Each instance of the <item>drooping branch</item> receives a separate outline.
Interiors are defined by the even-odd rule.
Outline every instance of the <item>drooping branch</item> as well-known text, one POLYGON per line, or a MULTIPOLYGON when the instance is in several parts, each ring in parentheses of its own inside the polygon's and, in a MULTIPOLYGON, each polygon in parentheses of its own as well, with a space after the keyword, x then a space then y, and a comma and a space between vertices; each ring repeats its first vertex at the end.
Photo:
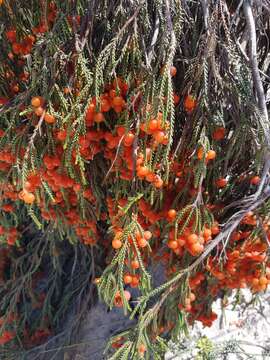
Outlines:
POLYGON ((203 12, 204 18, 204 22, 205 28, 207 31, 208 27, 208 21, 209 15, 208 0, 203 0, 201 1, 202 5, 203 12))
MULTIPOLYGON (((258 99, 258 106, 260 110, 264 116, 266 121, 268 122, 268 114, 265 97, 264 91, 258 65, 257 54, 257 42, 255 22, 251 5, 249 0, 245 0, 243 4, 243 8, 246 20, 249 33, 249 59, 253 78, 254 86, 256 90, 256 94, 258 99)), ((269 145, 269 139, 268 142, 269 145)))
POLYGON ((242 207, 238 212, 231 216, 224 227, 223 231, 218 234, 216 238, 207 246, 202 254, 192 263, 189 266, 182 270, 170 280, 166 283, 162 285, 159 289, 156 289, 149 293, 147 297, 143 297, 136 307, 133 312, 132 318, 143 302, 148 300, 152 297, 156 295, 166 289, 167 289, 162 296, 153 307, 148 310, 150 316, 154 311, 160 309, 161 305, 170 294, 178 288, 180 279, 185 275, 192 273, 211 253, 222 241, 224 238, 228 238, 238 226, 248 212, 253 211, 256 209, 268 200, 270 196, 270 192, 268 188, 268 190, 264 192, 260 198, 255 202, 251 200, 248 204, 242 207))

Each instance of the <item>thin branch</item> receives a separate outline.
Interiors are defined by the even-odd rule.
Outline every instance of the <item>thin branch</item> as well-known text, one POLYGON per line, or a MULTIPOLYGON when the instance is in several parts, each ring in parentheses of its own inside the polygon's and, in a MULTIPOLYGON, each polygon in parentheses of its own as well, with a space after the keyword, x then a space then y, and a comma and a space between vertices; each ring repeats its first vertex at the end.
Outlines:
POLYGON ((261 229, 262 234, 264 239, 268 245, 270 249, 270 242, 268 238, 267 234, 263 226, 263 223, 261 218, 259 217, 258 221, 259 225, 259 226, 261 229))
MULTIPOLYGON (((236 43, 239 49, 239 50, 243 56, 247 63, 248 62, 249 64, 249 59, 246 53, 242 47, 238 39, 236 42, 236 43)), ((259 70, 260 74, 266 78, 266 79, 270 81, 270 76, 269 76, 260 69, 259 70)))
POLYGON ((209 244, 205 249, 205 250, 189 267, 185 269, 184 273, 190 272, 198 266, 211 252, 221 241, 224 237, 226 237, 234 231, 237 227, 241 221, 248 212, 253 210, 266 201, 270 196, 270 189, 267 193, 258 200, 247 207, 242 209, 231 217, 227 223, 224 230, 211 242, 209 244))
POLYGON ((126 22, 123 26, 118 33, 116 38, 119 39, 122 34, 129 25, 129 24, 133 22, 138 15, 143 5, 143 1, 138 7, 134 13, 126 22))
POLYGON ((44 110, 40 118, 38 123, 35 128, 31 137, 29 141, 28 146, 25 153, 24 158, 25 160, 28 159, 28 158, 30 151, 31 148, 34 147, 34 141, 39 131, 39 135, 42 136, 41 129, 42 124, 45 116, 45 110, 44 110))
POLYGON ((171 33, 175 32, 173 30, 173 25, 171 17, 170 6, 170 1, 168 0, 166 0, 166 17, 168 29, 169 32, 171 33))
POLYGON ((116 154, 114 159, 107 173, 106 174, 102 183, 103 186, 106 181, 113 168, 114 165, 118 157, 120 150, 122 142, 125 136, 125 133, 121 138, 118 144, 116 154))
POLYGON ((260 6, 266 11, 270 14, 270 5, 268 1, 267 4, 263 3, 263 1, 261 0, 252 0, 257 4, 255 5, 260 6))
POLYGON ((159 33, 160 24, 160 20, 158 15, 157 14, 156 18, 154 31, 151 43, 150 48, 148 51, 147 57, 149 62, 150 65, 151 63, 151 61, 154 55, 154 47, 157 41, 159 33))
POLYGON ((204 23, 205 29, 208 30, 208 23, 209 13, 208 0, 201 0, 202 8, 203 9, 204 23))
POLYGON ((232 26, 239 17, 239 13, 241 8, 243 4, 243 1, 245 0, 240 0, 236 10, 235 11, 234 15, 231 21, 230 30, 232 26))
MULTIPOLYGON (((231 216, 224 227, 223 231, 218 234, 215 239, 210 242, 206 247, 203 253, 190 265, 184 269, 180 271, 177 275, 166 283, 161 286, 160 290, 156 289, 149 293, 147 297, 142 299, 138 304, 134 310, 133 315, 137 311, 141 303, 148 300, 153 296, 158 294, 158 292, 161 292, 167 288, 166 293, 166 297, 172 292, 179 286, 179 281, 184 275, 189 274, 203 262, 211 253, 213 249, 217 247, 220 242, 225 238, 229 236, 238 226, 244 217, 248 212, 256 209, 267 200, 270 196, 270 190, 268 190, 257 201, 253 201, 244 207, 232 216, 231 216)), ((164 302, 165 299, 162 297, 156 304, 155 306, 160 307, 157 305, 160 301, 164 302)))
MULTIPOLYGON (((258 100, 258 106, 260 110, 263 114, 265 118, 266 122, 268 122, 268 113, 266 105, 265 96, 261 78, 259 72, 257 56, 257 45, 256 30, 254 18, 252 8, 249 0, 244 0, 243 7, 244 13, 246 20, 249 33, 249 58, 250 64, 252 71, 253 80, 258 100)), ((270 148, 270 144, 268 140, 268 145, 270 148)))

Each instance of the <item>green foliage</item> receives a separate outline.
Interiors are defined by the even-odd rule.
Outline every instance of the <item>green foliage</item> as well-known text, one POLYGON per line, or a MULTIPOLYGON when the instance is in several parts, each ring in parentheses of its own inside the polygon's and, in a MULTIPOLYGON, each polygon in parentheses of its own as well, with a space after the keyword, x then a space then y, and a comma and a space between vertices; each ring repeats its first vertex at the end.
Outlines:
MULTIPOLYGON (((241 3, 237 9, 232 1, 210 1, 204 2, 171 0, 133 1, 83 1, 3 0, 0 6, 0 160, 1 250, 12 253, 6 282, 0 289, 3 298, 0 303, 1 317, 13 311, 22 314, 16 328, 17 343, 22 344, 24 331, 29 325, 32 336, 46 317, 57 332, 73 298, 80 298, 95 280, 100 298, 112 309, 118 295, 125 313, 136 320, 135 326, 123 334, 122 342, 110 359, 162 359, 166 350, 166 339, 187 333, 187 324, 198 320, 207 325, 213 321, 211 306, 220 291, 243 286, 235 276, 238 270, 244 283, 254 291, 265 290, 267 285, 269 221, 269 124, 255 75, 257 71, 264 78, 263 93, 269 91, 267 56, 268 9, 254 5, 258 19, 258 52, 260 69, 254 69, 254 63, 244 51, 252 49, 252 35, 245 30, 249 19, 243 19, 241 3), (48 272, 46 280, 48 289, 40 313, 32 324, 32 276, 43 266, 48 272), (165 268, 166 280, 155 287, 151 272, 157 261, 165 268), (126 295, 134 283, 124 283, 125 274, 132 277, 139 293, 133 310, 126 295), (42 238, 27 237, 28 225, 31 229, 42 232, 42 238), (72 266, 67 254, 55 255, 57 246, 69 249, 72 266), (250 258, 254 260, 250 273, 242 275, 250 258), (223 178, 229 183, 222 187, 216 182, 223 178), (224 129, 222 137, 215 136, 216 129, 224 129), (234 242, 235 231, 241 237, 234 242), (96 263, 94 254, 102 254, 96 263), (175 215, 169 216, 169 210, 175 210, 175 215), (69 274, 68 286, 63 286, 69 274), (256 184, 255 175, 260 177, 256 184)), ((197 359, 210 359, 214 350, 208 339, 200 339, 197 359)))

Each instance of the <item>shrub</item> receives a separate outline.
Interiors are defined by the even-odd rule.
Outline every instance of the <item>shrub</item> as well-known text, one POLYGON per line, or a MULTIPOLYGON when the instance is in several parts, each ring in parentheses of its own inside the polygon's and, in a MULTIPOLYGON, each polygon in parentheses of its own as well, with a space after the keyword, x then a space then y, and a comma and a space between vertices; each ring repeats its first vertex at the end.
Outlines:
POLYGON ((176 0, 128 1, 39 1, 3 0, 0 7, 1 30, 0 98, 1 264, 1 344, 8 349, 33 346, 42 342, 56 331, 74 296, 81 296, 96 284, 101 299, 110 307, 122 307, 127 314, 138 319, 136 326, 111 341, 115 352, 111 359, 144 358, 154 354, 155 359, 161 358, 168 337, 174 337, 197 320, 209 327, 218 316, 210 309, 213 301, 234 289, 249 287, 254 294, 265 290, 270 280, 268 252, 269 240, 269 124, 265 96, 269 86, 267 55, 267 33, 269 26, 267 2, 251 7, 248 0, 238 6, 233 1, 201 2, 183 2, 176 0), (167 279, 160 287, 153 287, 150 271, 154 263, 162 263, 167 279), (133 310, 130 303, 132 287, 138 289, 140 294, 133 310), (255 15, 258 29, 256 41, 255 15))

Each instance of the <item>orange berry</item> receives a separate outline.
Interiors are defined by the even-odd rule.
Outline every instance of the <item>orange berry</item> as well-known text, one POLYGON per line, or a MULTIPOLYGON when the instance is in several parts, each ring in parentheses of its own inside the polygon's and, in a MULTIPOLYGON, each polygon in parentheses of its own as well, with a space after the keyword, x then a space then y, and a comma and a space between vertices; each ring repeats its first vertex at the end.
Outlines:
POLYGON ((105 119, 105 118, 102 112, 99 112, 94 115, 94 120, 96 123, 100 123, 104 121, 105 119))
POLYGON ((134 269, 138 269, 140 266, 138 260, 132 260, 131 263, 131 268, 134 269))
POLYGON ((22 47, 19 43, 13 42, 12 47, 12 49, 13 53, 17 55, 21 53, 22 49, 22 47))
POLYGON ((203 232, 203 236, 205 240, 209 240, 207 239, 211 238, 212 233, 211 230, 212 229, 206 228, 205 228, 203 232))
POLYGON ((124 295, 126 300, 129 301, 131 297, 131 295, 129 291, 125 290, 124 291, 124 295))
POLYGON ((165 133, 162 131, 158 131, 160 130, 156 131, 155 131, 153 135, 154 139, 159 143, 162 143, 165 137, 165 133))
POLYGON ((217 235, 220 231, 218 225, 216 224, 211 227, 211 231, 213 235, 217 235))
POLYGON ((250 179, 250 184, 254 185, 258 185, 259 184, 261 179, 260 178, 259 176, 255 176, 250 179))
POLYGON ((146 352, 146 348, 144 344, 140 344, 138 347, 138 352, 141 356, 142 355, 146 352))
POLYGON ((143 237, 147 240, 150 240, 152 237, 152 232, 148 231, 146 231, 143 233, 143 237))
POLYGON ((232 233, 231 239, 234 241, 239 241, 241 239, 241 235, 240 232, 235 231, 235 232, 232 233))
POLYGON ((210 150, 207 152, 206 159, 208 160, 212 160, 216 158, 216 152, 214 150, 210 150))
POLYGON ((114 106, 113 108, 116 113, 118 113, 122 112, 123 107, 121 106, 114 106))
POLYGON ((188 112, 192 112, 195 108, 197 103, 194 97, 190 95, 187 95, 184 100, 184 107, 187 113, 188 112))
POLYGON ((267 277, 263 276, 262 275, 259 279, 259 284, 262 285, 267 285, 268 284, 268 280, 267 277))
POLYGON ((188 227, 184 229, 183 234, 184 237, 188 237, 191 233, 191 231, 188 227))
POLYGON ((137 240, 137 243, 140 248, 142 248, 146 247, 148 243, 146 239, 144 238, 140 238, 142 239, 137 240))
POLYGON ((25 195, 27 191, 28 190, 24 189, 20 191, 18 195, 18 196, 20 200, 23 200, 25 195))
POLYGON ((212 137, 213 135, 213 139, 217 141, 222 140, 225 136, 225 129, 224 127, 220 127, 218 128, 214 131, 212 137))
POLYGON ((59 141, 65 141, 67 135, 67 131, 65 130, 62 130, 58 131, 56 136, 59 141))
POLYGON ((148 128, 153 131, 158 129, 158 121, 155 119, 153 119, 149 121, 148 128))
MULTIPOLYGON (((114 301, 114 305, 117 307, 122 307, 123 305, 123 300, 122 300, 120 291, 117 291, 115 295, 114 301)), ((124 296, 127 301, 129 301, 131 297, 131 295, 129 291, 125 290, 124 291, 124 296)))
POLYGON ((44 111, 43 107, 37 107, 34 111, 35 114, 39 117, 41 117, 44 111))
POLYGON ((31 101, 31 104, 32 106, 37 108, 37 107, 41 106, 41 102, 40 97, 33 97, 31 101))
POLYGON ((135 236, 136 240, 140 240, 143 236, 140 231, 136 231, 135 236))
POLYGON ((199 160, 202 160, 204 156, 204 151, 203 147, 200 147, 197 152, 197 156, 199 160))
POLYGON ((136 164, 138 167, 143 164, 143 159, 142 158, 138 158, 136 161, 136 164))
POLYGON ((135 136, 132 132, 128 132, 125 137, 124 140, 124 146, 129 147, 133 144, 135 137, 135 136))
MULTIPOLYGON (((175 76, 177 72, 177 68, 175 66, 171 66, 170 69, 170 73, 171 77, 174 77, 175 76)), ((163 75, 166 68, 165 64, 161 69, 160 71, 163 75)))
POLYGON ((13 92, 17 93, 18 91, 19 93, 19 88, 18 84, 15 84, 12 88, 13 92))
POLYGON ((178 242, 174 240, 170 240, 169 242, 168 240, 168 247, 173 250, 177 249, 179 246, 178 242))
POLYGON ((109 96, 112 98, 114 98, 116 95, 116 90, 115 89, 111 89, 109 92, 109 96))
POLYGON ((123 280, 125 284, 130 284, 132 281, 132 276, 130 274, 126 274, 126 276, 125 274, 123 280))
POLYGON ((108 112, 110 109, 110 104, 108 100, 106 99, 102 99, 101 102, 101 112, 108 112))
POLYGON ((195 234, 191 234, 187 237, 187 241, 190 245, 191 244, 197 243, 199 239, 197 235, 195 234))
POLYGON ((180 96, 176 94, 174 94, 173 97, 174 101, 174 105, 177 105, 180 101, 180 96))
POLYGON ((142 178, 146 176, 149 172, 150 171, 146 168, 148 167, 142 166, 137 169, 137 173, 138 177, 142 178))
POLYGON ((122 246, 122 242, 118 239, 117 238, 113 239, 112 243, 112 247, 117 250, 118 248, 119 250, 122 246))
POLYGON ((55 123, 55 117, 52 115, 48 113, 45 113, 44 119, 46 123, 47 122, 48 124, 52 124, 55 123))
POLYGON ((150 182, 154 182, 155 180, 155 174, 151 172, 149 172, 146 176, 146 181, 150 182))
POLYGON ((198 241, 197 243, 193 243, 191 246, 191 248, 192 252, 197 253, 201 253, 203 251, 204 247, 205 246, 201 245, 198 241))
POLYGON ((89 105, 89 106, 87 110, 88 113, 90 113, 94 114, 96 107, 95 103, 93 102, 92 101, 89 105))
POLYGON ((175 66, 171 66, 170 69, 170 74, 173 78, 175 76, 177 72, 177 68, 175 66))
POLYGON ((186 241, 184 237, 179 237, 177 240, 177 241, 180 247, 181 245, 181 247, 184 246, 186 243, 186 241))
POLYGON ((73 186, 73 190, 76 192, 79 192, 81 189, 81 185, 77 183, 78 184, 74 184, 73 186))
POLYGON ((16 41, 16 31, 15 29, 11 29, 6 31, 6 36, 8 40, 8 41, 12 43, 16 41))
POLYGON ((117 126, 116 129, 117 134, 120 138, 121 137, 125 134, 126 130, 127 129, 123 126, 117 126))
POLYGON ((170 209, 167 214, 169 219, 172 220, 173 220, 177 217, 176 216, 177 213, 175 209, 170 209))
POLYGON ((154 183, 153 181, 154 186, 158 189, 163 187, 163 180, 157 175, 155 178, 154 183))
POLYGON ((216 181, 216 186, 219 188, 223 188, 227 185, 228 181, 224 178, 221 178, 216 181))
POLYGON ((71 94, 72 90, 70 87, 64 87, 63 90, 64 94, 67 94, 65 95, 70 94, 71 94))
POLYGON ((112 101, 114 107, 115 106, 122 106, 123 104, 123 98, 120 96, 115 96, 112 101))
POLYGON ((19 195, 19 196, 25 203, 30 205, 34 203, 35 199, 35 195, 33 193, 29 192, 26 190, 22 190, 19 195))
POLYGON ((137 276, 133 276, 132 279, 132 281, 130 285, 132 286, 130 287, 137 287, 139 285, 139 281, 140 282, 138 277, 137 276))

